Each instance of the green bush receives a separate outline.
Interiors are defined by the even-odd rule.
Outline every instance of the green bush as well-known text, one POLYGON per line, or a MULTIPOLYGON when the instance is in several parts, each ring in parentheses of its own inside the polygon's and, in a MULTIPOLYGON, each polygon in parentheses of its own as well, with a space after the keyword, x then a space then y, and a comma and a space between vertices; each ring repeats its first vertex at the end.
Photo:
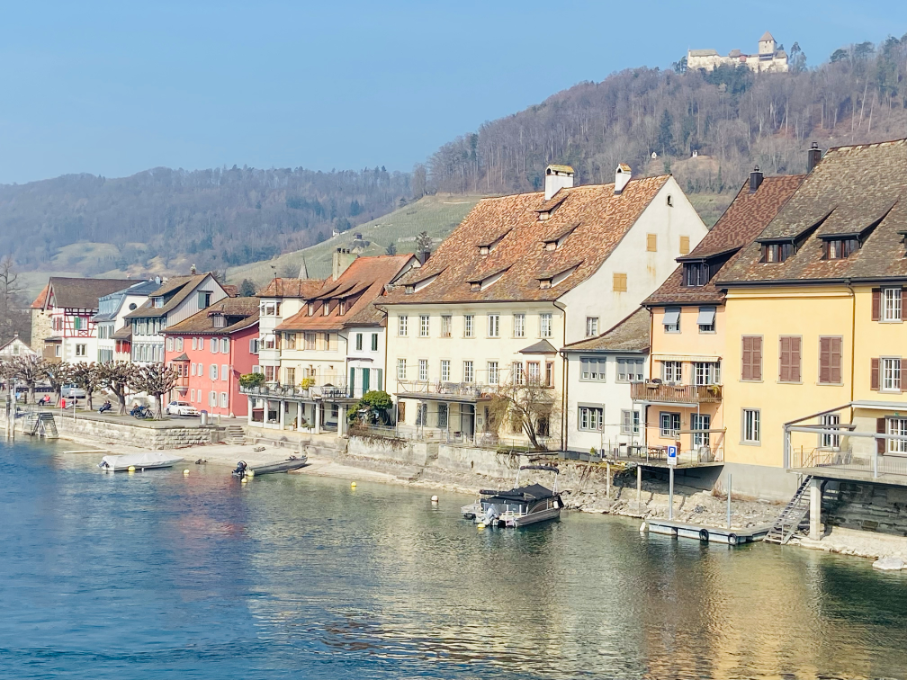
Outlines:
POLYGON ((259 387, 265 383, 265 376, 261 373, 251 373, 247 374, 240 375, 240 386, 244 388, 250 388, 259 387))

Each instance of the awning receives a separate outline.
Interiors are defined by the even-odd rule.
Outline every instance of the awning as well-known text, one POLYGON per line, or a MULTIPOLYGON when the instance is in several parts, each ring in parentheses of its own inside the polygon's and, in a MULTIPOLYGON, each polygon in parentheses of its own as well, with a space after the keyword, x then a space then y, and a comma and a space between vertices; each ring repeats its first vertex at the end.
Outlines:
POLYGON ((700 362, 719 362, 722 358, 718 356, 700 355, 681 355, 659 354, 653 354, 651 358, 655 361, 700 362))
POLYGON ((679 321, 680 315, 680 309, 676 308, 667 308, 663 315, 663 325, 677 325, 679 321))
POLYGON ((709 326, 714 324, 716 315, 716 307, 701 307, 699 311, 697 324, 702 325, 709 326))

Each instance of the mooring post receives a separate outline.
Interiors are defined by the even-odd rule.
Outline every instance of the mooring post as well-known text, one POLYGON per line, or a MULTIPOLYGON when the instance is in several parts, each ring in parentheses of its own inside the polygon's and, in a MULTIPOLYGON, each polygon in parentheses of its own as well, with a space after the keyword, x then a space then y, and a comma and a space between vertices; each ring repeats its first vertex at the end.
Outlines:
POLYGON ((731 529, 732 501, 732 475, 728 473, 727 480, 727 529, 731 529))
POLYGON ((610 472, 610 463, 607 462, 606 465, 607 476, 606 477, 606 483, 607 491, 606 496, 608 500, 610 497, 611 475, 610 472))
POLYGON ((673 497, 674 475, 674 467, 669 467, 669 502, 668 519, 671 520, 673 519, 673 497))
POLYGON ((641 501, 642 485, 642 467, 638 465, 637 470, 637 489, 636 500, 638 503, 641 501))

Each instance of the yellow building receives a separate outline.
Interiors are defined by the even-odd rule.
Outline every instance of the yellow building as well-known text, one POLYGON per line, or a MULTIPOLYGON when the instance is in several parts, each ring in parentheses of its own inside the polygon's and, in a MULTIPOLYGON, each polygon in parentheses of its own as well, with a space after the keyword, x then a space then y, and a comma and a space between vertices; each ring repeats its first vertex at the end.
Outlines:
MULTIPOLYGON (((784 497, 796 483, 793 475, 786 477, 784 469, 812 467, 820 460, 859 462, 874 439, 855 440, 852 448, 846 446, 846 430, 877 428, 899 435, 905 428, 906 141, 831 148, 765 229, 717 276, 717 284, 726 290, 724 396, 726 435, 726 472, 735 472, 735 488, 742 482, 762 495, 784 497), (824 412, 815 427, 826 427, 825 432, 793 431, 785 442, 784 424, 824 412)), ((888 460, 878 461, 904 471, 905 441, 878 440, 888 460)))

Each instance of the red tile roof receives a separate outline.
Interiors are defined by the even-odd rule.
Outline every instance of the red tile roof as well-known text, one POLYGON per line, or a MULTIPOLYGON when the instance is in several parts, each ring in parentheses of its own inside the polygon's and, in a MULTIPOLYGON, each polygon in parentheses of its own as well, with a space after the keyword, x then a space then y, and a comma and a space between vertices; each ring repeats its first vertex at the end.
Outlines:
POLYGON ((572 343, 564 346, 562 351, 614 351, 644 353, 650 350, 651 321, 649 311, 643 308, 639 308, 607 331, 599 336, 572 343))
POLYGON ((407 273, 387 296, 386 303, 396 304, 489 301, 554 300, 586 279, 598 269, 626 234, 668 179, 668 175, 632 180, 620 195, 614 195, 614 184, 585 186, 563 189, 547 202, 541 192, 481 200, 447 239, 442 242, 423 267, 407 273), (542 288, 539 281, 568 270, 577 267, 562 283, 548 288, 542 288), (486 280, 500 273, 499 279, 484 289, 472 283, 486 280), (563 243, 556 250, 547 250, 543 244, 561 238, 563 243), (539 221, 540 211, 554 209, 545 221, 539 221), (414 284, 438 277, 419 291, 414 284), (480 247, 495 244, 488 254, 482 255, 480 247))
POLYGON ((317 295, 327 281, 323 279, 276 278, 275 278, 263 289, 257 295, 257 297, 264 298, 298 298, 309 299, 317 295))
POLYGON ((259 316, 259 300, 254 297, 229 297, 221 300, 163 331, 163 335, 193 334, 224 335, 246 328, 257 323, 259 316), (225 317, 226 326, 216 327, 214 321, 216 315, 225 317))
POLYGON ((45 305, 49 296, 52 296, 54 305, 61 308, 98 310, 99 298, 124 289, 137 283, 137 280, 51 277, 47 285, 33 305, 43 298, 45 305))

